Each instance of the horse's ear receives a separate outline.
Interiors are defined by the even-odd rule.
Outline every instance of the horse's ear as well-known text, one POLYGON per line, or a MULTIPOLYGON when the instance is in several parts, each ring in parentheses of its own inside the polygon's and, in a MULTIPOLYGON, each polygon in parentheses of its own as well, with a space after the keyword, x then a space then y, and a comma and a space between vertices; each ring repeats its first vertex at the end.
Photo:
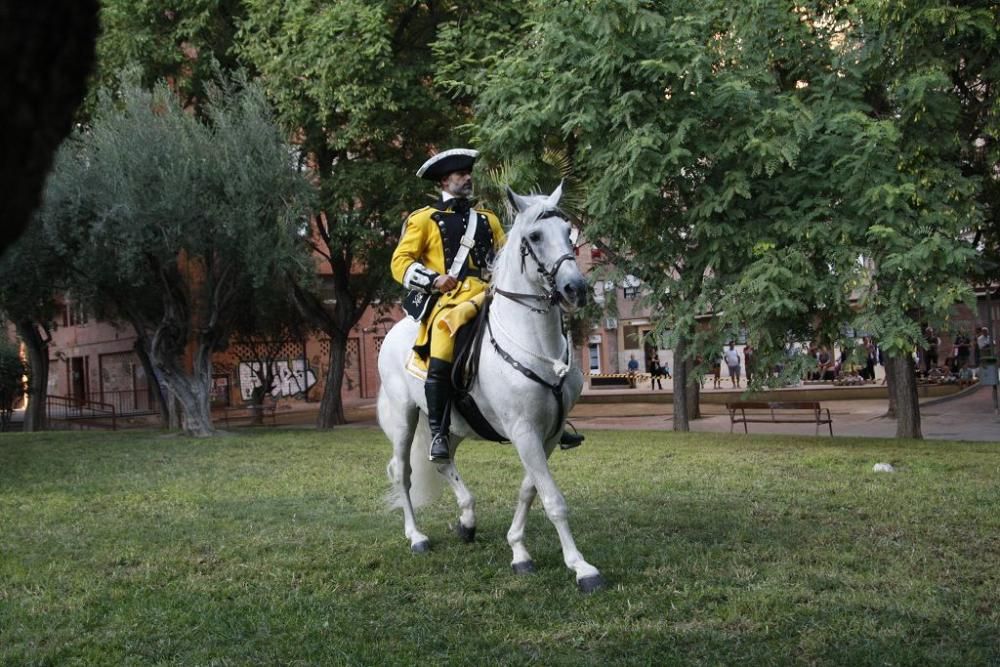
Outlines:
POLYGON ((559 185, 557 187, 549 196, 549 201, 548 203, 551 208, 557 208, 562 195, 563 189, 564 180, 561 180, 559 185))
POLYGON ((509 200, 515 211, 519 213, 527 209, 529 204, 525 199, 525 198, 517 194, 508 186, 506 186, 506 193, 509 200))

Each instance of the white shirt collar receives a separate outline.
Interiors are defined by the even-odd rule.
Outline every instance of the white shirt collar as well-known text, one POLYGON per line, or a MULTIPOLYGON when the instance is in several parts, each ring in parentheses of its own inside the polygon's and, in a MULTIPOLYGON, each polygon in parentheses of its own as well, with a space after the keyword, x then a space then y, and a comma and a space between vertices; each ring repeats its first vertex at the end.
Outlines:
POLYGON ((441 191, 441 197, 442 201, 447 201, 455 198, 453 195, 445 191, 441 191))

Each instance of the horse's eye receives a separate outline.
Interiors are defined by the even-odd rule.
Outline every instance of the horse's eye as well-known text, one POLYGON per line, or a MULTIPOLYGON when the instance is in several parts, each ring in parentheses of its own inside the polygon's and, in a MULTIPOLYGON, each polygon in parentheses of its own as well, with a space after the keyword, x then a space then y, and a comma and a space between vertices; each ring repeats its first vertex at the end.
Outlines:
POLYGON ((541 240, 542 235, 541 234, 541 233, 536 231, 529 234, 529 239, 532 243, 536 243, 541 240))

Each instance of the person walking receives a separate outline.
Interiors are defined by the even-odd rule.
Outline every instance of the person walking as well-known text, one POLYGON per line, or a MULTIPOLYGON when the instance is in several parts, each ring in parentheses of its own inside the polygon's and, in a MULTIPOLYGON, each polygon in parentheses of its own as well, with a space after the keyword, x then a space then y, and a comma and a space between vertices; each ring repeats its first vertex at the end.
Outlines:
POLYGON ((655 356, 650 358, 648 365, 648 371, 650 375, 651 383, 651 390, 655 390, 658 383, 659 389, 663 390, 661 378, 662 377, 661 368, 658 362, 658 360, 655 356))
POLYGON ((728 369, 732 387, 739 389, 741 378, 740 356, 735 347, 735 343, 730 341, 729 349, 724 351, 724 359, 728 369))

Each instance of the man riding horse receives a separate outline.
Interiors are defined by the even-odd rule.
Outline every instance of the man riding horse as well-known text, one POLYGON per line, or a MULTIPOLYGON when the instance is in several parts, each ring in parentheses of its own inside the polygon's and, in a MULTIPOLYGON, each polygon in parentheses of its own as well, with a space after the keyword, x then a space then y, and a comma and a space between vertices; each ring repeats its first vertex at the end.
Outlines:
MULTIPOLYGON (((431 437, 429 460, 446 463, 452 458, 448 437, 450 406, 453 392, 451 373, 455 340, 450 330, 435 325, 457 305, 471 301, 487 289, 489 267, 506 237, 498 217, 490 211, 473 207, 470 199, 473 189, 471 170, 480 153, 470 149, 450 149, 437 154, 426 161, 417 172, 417 176, 435 182, 442 193, 437 201, 412 213, 406 221, 400 241, 390 262, 393 278, 411 291, 403 305, 409 315, 421 322, 413 349, 421 359, 428 360, 425 394, 431 437)), ((578 446, 584 438, 578 434, 564 432, 559 443, 565 449, 578 446)))

